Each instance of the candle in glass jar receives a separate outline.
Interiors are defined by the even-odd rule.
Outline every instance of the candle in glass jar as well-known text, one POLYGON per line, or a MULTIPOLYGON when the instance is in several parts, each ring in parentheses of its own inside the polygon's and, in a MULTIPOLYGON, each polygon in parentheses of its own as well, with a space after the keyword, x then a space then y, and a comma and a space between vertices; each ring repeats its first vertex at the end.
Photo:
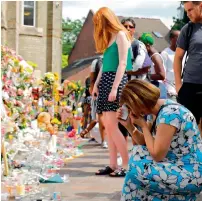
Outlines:
POLYGON ((25 195, 25 185, 17 185, 16 188, 17 194, 20 195, 25 195))

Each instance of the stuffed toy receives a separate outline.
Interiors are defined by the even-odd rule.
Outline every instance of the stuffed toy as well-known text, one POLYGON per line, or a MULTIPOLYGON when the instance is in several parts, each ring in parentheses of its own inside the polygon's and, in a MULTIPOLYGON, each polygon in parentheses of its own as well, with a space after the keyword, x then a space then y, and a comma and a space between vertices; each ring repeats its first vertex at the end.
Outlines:
POLYGON ((54 128, 51 123, 51 115, 47 112, 41 112, 38 116, 37 118, 38 128, 45 130, 46 130, 52 135, 54 135, 55 134, 54 129, 54 128))

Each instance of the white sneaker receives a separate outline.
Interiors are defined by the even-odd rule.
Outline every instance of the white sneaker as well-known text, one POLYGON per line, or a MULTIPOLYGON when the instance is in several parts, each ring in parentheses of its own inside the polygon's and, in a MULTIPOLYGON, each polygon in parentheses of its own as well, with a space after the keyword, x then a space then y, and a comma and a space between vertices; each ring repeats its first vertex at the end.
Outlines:
POLYGON ((108 145, 106 141, 104 141, 101 146, 103 147, 101 148, 108 148, 108 145))

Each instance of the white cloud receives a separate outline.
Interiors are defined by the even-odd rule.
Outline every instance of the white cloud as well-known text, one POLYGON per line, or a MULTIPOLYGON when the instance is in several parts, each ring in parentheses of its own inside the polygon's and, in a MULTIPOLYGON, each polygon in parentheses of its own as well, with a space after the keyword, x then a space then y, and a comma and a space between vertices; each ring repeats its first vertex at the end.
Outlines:
POLYGON ((179 5, 179 1, 171 0, 162 1, 154 0, 156 1, 150 0, 145 1, 137 0, 103 0, 96 0, 79 1, 75 0, 73 1, 63 1, 63 18, 70 17, 68 18, 75 19, 81 19, 82 17, 86 17, 90 9, 91 9, 96 12, 100 7, 106 6, 112 9, 115 13, 117 15, 136 17, 137 17, 160 18, 169 29, 172 22, 172 17, 177 15, 177 8, 179 5))

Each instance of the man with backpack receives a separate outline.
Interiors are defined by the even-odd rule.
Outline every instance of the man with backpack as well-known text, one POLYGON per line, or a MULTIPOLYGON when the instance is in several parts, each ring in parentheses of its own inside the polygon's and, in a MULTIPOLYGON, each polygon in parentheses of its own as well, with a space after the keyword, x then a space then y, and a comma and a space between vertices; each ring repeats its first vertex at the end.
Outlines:
MULTIPOLYGON (((145 80, 150 67, 152 62, 148 55, 145 45, 140 41, 134 38, 134 39, 131 44, 131 47, 133 70, 126 73, 129 75, 130 79, 140 79, 145 80)), ((121 22, 123 25, 129 32, 132 37, 134 37, 135 30, 136 26, 135 22, 133 18, 123 18, 121 22)))
POLYGON ((199 124, 199 128, 202 134, 202 124, 201 120, 202 116, 202 1, 184 1, 184 7, 191 22, 185 25, 182 29, 177 42, 177 47, 175 56, 174 61, 174 66, 175 78, 176 90, 178 94, 178 101, 192 112, 195 117, 198 124, 199 124), (182 71, 182 61, 186 52, 187 54, 185 64, 183 72, 182 71))

